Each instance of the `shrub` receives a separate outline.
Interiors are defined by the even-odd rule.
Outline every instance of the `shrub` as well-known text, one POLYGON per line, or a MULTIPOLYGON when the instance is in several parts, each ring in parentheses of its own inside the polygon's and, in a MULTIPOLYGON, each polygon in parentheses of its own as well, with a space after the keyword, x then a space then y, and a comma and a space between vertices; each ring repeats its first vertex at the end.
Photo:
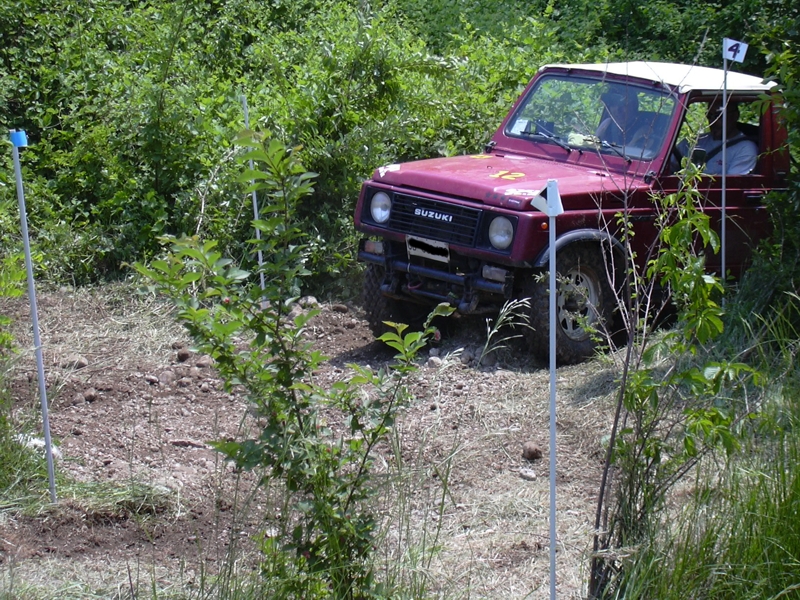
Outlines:
POLYGON ((382 587, 375 581, 370 558, 375 545, 376 518, 369 502, 377 490, 371 471, 376 445, 388 442, 397 413, 409 398, 404 385, 405 377, 415 369, 413 360, 434 329, 404 334, 405 325, 380 338, 398 351, 398 364, 389 372, 351 366, 356 375, 325 390, 314 384, 312 374, 323 359, 304 336, 305 326, 319 311, 295 311, 301 279, 307 275, 305 234, 298 228, 295 216, 298 203, 311 193, 314 174, 305 172, 296 153, 274 140, 260 144, 244 158, 258 161, 261 168, 244 173, 265 196, 264 218, 254 223, 261 236, 252 243, 265 260, 253 275, 239 269, 218 251, 215 243, 189 239, 174 240, 168 258, 135 267, 178 304, 179 316, 201 350, 212 355, 228 386, 243 385, 262 429, 257 437, 241 441, 221 441, 214 446, 240 469, 257 471, 262 486, 281 486, 280 505, 273 508, 278 531, 262 538, 264 596, 286 598, 363 598, 382 595, 382 587))

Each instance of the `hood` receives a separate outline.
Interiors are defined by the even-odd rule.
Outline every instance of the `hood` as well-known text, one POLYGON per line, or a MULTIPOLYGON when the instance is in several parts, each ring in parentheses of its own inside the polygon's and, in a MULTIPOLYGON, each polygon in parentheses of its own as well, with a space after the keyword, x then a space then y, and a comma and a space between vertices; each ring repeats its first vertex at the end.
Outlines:
POLYGON ((423 160, 380 167, 373 174, 374 181, 394 186, 419 189, 469 199, 491 205, 520 209, 527 208, 531 199, 546 188, 548 179, 557 179, 561 196, 577 194, 584 195, 607 189, 611 185, 609 173, 590 167, 510 154, 471 155, 423 160))

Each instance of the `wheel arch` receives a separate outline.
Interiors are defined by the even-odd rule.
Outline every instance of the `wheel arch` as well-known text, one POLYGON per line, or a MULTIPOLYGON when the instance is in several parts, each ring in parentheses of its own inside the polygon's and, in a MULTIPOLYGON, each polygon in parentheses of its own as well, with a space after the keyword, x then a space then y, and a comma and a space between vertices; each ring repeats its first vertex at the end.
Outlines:
MULTIPOLYGON (((615 268, 621 269, 624 264, 625 252, 625 248, 621 241, 608 232, 594 229, 577 229, 568 232, 558 237, 555 243, 555 249, 556 253, 570 245, 585 243, 602 244, 606 242, 613 253, 615 268)), ((550 253, 550 247, 546 246, 539 254, 532 265, 536 268, 548 268, 550 253)))

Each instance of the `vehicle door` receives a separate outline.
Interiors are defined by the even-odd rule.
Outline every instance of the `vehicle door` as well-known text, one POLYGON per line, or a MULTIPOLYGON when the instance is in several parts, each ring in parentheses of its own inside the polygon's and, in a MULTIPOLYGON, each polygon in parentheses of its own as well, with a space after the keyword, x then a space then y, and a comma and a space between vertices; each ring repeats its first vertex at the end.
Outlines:
MULTIPOLYGON (((774 183, 768 171, 768 141, 770 136, 764 134, 765 126, 762 108, 763 102, 751 96, 730 95, 726 112, 721 111, 722 101, 721 94, 697 96, 690 98, 667 169, 670 174, 663 179, 664 191, 673 191, 682 187, 678 168, 688 160, 700 165, 703 172, 697 188, 703 196, 702 209, 709 215, 712 229, 722 238, 722 218, 725 213, 726 270, 737 279, 750 262, 753 249, 769 232, 771 222, 763 200, 774 183), (722 170, 723 148, 722 123, 727 117, 727 126, 725 152, 726 166, 724 199, 722 170)), ((722 247, 717 253, 706 247, 706 266, 709 271, 721 276, 722 247)))

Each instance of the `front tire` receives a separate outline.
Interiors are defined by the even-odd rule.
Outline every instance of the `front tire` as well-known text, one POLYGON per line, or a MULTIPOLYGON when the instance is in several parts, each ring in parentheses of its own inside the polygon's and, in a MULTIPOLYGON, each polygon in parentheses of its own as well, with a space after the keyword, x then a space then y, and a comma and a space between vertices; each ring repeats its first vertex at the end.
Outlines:
POLYGON ((419 326, 422 322, 420 315, 425 311, 420 311, 417 305, 400 301, 383 295, 381 288, 385 278, 385 269, 377 264, 369 264, 365 272, 362 293, 362 301, 366 319, 373 334, 378 337, 392 329, 385 324, 386 321, 398 323, 404 323, 412 327, 419 326))
MULTIPOLYGON (((613 293, 610 286, 601 247, 597 246, 569 246, 558 252, 556 259, 557 278, 556 313, 556 359, 561 364, 574 364, 592 357, 600 343, 598 338, 603 337, 605 324, 609 323, 613 310, 613 293)), ((537 358, 546 359, 549 355, 549 281, 537 281, 532 278, 525 283, 523 294, 530 297, 530 328, 525 335, 530 348, 537 358)))

